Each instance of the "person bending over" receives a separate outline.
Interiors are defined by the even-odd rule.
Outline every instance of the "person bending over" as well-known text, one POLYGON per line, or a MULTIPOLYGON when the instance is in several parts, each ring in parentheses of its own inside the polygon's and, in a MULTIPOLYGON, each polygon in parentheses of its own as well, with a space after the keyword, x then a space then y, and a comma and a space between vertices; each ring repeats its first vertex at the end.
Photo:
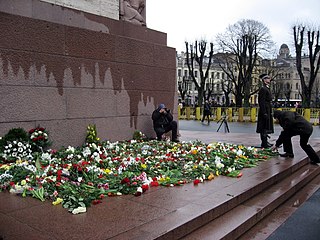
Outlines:
POLYGON ((309 158, 311 163, 315 164, 320 162, 319 157, 310 144, 308 144, 309 139, 313 131, 313 125, 309 122, 302 116, 296 112, 286 111, 281 111, 275 110, 273 115, 283 129, 280 134, 277 140, 275 146, 271 149, 277 150, 282 143, 285 154, 278 154, 282 157, 286 157, 293 158, 294 156, 291 138, 294 136, 299 135, 300 137, 300 144, 301 148, 305 151, 309 158))
POLYGON ((173 120, 173 117, 170 111, 170 109, 167 109, 164 104, 160 104, 158 108, 157 109, 153 111, 152 116, 154 131, 155 131, 157 136, 157 140, 162 140, 162 135, 167 132, 172 131, 172 141, 176 142, 180 142, 179 141, 177 137, 177 122, 173 120))

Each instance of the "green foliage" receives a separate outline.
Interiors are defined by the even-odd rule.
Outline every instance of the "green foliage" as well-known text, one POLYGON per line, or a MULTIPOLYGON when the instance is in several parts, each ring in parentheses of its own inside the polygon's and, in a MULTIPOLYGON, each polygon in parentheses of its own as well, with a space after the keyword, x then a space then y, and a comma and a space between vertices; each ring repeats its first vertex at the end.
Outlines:
POLYGON ((87 130, 86 143, 99 143, 100 139, 100 138, 97 137, 97 133, 96 126, 95 124, 91 125, 88 125, 87 130))
POLYGON ((8 133, 1 139, 0 140, 0 151, 3 151, 4 149, 4 147, 7 143, 8 142, 18 141, 27 142, 29 141, 28 134, 23 128, 13 128, 8 131, 8 133))
POLYGON ((136 140, 143 140, 141 141, 147 140, 147 137, 144 135, 146 134, 144 134, 140 131, 139 130, 135 130, 133 134, 133 139, 136 140))

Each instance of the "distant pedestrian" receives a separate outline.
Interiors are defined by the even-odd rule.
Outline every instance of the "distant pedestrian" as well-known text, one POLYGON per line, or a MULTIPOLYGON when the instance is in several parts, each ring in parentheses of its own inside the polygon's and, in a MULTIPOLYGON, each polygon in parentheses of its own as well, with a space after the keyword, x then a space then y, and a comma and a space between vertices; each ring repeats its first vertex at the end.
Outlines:
POLYGON ((268 134, 274 133, 273 121, 272 116, 272 107, 271 103, 272 101, 272 97, 270 89, 270 85, 271 77, 266 74, 262 74, 259 76, 262 82, 262 86, 259 91, 258 96, 258 100, 259 108, 257 126, 256 133, 260 133, 261 143, 261 147, 264 148, 269 148, 273 145, 268 142, 268 134))
POLYGON ((297 112, 286 111, 282 111, 274 110, 274 118, 279 121, 279 123, 283 130, 279 136, 273 149, 273 150, 277 150, 283 143, 283 147, 284 153, 282 154, 278 154, 282 157, 286 157, 293 158, 294 156, 291 138, 294 136, 299 135, 300 137, 300 144, 301 148, 305 151, 309 158, 311 163, 315 164, 320 162, 319 157, 310 144, 308 144, 309 139, 312 134, 313 130, 313 125, 297 112))
POLYGON ((201 121, 204 122, 205 118, 207 118, 208 124, 209 126, 210 122, 210 118, 212 114, 211 110, 211 106, 208 100, 206 100, 204 104, 203 116, 201 121))

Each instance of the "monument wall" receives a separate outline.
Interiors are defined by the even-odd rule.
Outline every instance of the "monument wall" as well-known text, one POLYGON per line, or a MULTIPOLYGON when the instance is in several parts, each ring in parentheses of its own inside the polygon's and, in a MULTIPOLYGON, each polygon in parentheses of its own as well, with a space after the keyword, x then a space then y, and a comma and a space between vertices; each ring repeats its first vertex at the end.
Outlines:
POLYGON ((21 127, 28 130, 39 125, 48 129, 51 139, 54 143, 54 147, 73 145, 77 146, 83 144, 86 134, 86 127, 90 124, 96 124, 99 138, 113 141, 118 140, 131 139, 134 130, 140 130, 150 137, 155 137, 152 127, 151 114, 159 103, 164 103, 172 109, 176 118, 176 72, 175 49, 167 47, 166 34, 140 26, 123 21, 116 20, 36 0, 1 0, 0 5, 0 30, 1 34, 0 49, 0 136, 4 135, 10 128, 21 127))

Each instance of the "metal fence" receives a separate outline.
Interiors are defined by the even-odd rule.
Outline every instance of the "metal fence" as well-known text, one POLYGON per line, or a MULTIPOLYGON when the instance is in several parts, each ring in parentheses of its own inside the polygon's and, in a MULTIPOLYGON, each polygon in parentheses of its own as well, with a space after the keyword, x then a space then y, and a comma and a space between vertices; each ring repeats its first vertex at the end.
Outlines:
MULTIPOLYGON (((240 122, 256 122, 257 118, 258 108, 248 108, 226 107, 212 107, 211 110, 212 113, 211 118, 212 121, 219 121, 222 117, 226 117, 229 122, 235 121, 240 122)), ((291 111, 295 111, 299 113, 303 116, 314 125, 319 125, 320 121, 320 108, 310 108, 306 109, 302 108, 277 108, 278 110, 291 111)), ((186 120, 201 120, 203 115, 203 108, 197 107, 182 107, 178 106, 178 118, 186 120)))

